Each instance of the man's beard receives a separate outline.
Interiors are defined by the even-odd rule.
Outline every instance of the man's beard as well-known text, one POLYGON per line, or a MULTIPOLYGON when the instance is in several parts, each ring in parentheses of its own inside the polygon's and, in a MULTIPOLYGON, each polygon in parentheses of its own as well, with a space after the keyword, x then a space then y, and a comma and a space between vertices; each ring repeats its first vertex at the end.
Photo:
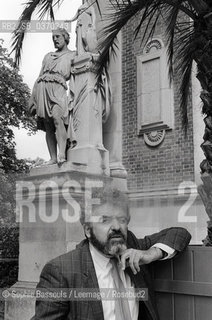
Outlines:
POLYGON ((107 242, 102 242, 97 239, 94 233, 92 227, 90 230, 90 237, 89 239, 93 246, 101 252, 106 255, 113 256, 118 256, 122 254, 122 252, 126 250, 127 249, 126 242, 126 236, 120 231, 113 231, 108 237, 106 241, 107 242), (115 239, 112 238, 116 236, 121 236, 121 238, 119 240, 115 239))

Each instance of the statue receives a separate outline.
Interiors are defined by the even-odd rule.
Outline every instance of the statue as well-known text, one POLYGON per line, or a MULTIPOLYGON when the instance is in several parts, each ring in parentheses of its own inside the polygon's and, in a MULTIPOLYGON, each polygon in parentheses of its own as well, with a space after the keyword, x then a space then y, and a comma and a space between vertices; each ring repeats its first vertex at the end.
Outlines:
POLYGON ((69 84, 69 93, 67 96, 67 81, 73 82, 71 71, 72 61, 74 57, 75 53, 69 50, 67 47, 70 38, 68 33, 65 29, 59 28, 53 31, 52 36, 53 42, 57 51, 49 53, 44 57, 40 74, 35 83, 29 105, 30 112, 37 115, 37 124, 38 128, 46 132, 46 140, 51 159, 46 164, 50 165, 58 163, 60 165, 66 161, 66 153, 67 145, 74 147, 76 144, 76 139, 72 124, 72 118, 74 94, 69 84), (59 152, 57 156, 57 146, 59 152))
MULTIPOLYGON (((76 50, 77 56, 83 55, 86 52, 91 54, 91 59, 93 63, 96 67, 99 56, 97 35, 96 28, 96 15, 93 3, 89 3, 89 0, 84 0, 82 5, 78 9, 75 15, 71 20, 67 20, 67 22, 73 22, 77 20, 76 29, 76 50)), ((98 113, 99 106, 103 107, 102 108, 102 121, 104 124, 107 120, 110 113, 111 103, 111 83, 109 74, 105 68, 98 77, 98 81, 94 86, 94 91, 96 96, 94 104, 96 113, 98 113)))
POLYGON ((88 1, 89 0, 86 0, 79 8, 75 16, 68 22, 72 22, 77 20, 76 29, 76 41, 77 55, 80 55, 86 52, 97 53, 97 37, 95 23, 96 25, 96 18, 95 11, 92 4, 91 6, 88 1))

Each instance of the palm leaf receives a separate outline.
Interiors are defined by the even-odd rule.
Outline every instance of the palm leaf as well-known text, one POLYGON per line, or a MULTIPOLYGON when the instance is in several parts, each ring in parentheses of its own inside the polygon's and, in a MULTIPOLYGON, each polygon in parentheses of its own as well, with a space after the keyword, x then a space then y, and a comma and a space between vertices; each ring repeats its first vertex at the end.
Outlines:
MULTIPOLYGON (((184 41, 186 39, 190 40, 189 36, 192 28, 193 28, 193 21, 197 20, 197 16, 193 8, 188 6, 188 4, 187 3, 187 8, 189 9, 192 14, 192 22, 188 22, 189 18, 186 19, 188 20, 184 23, 178 21, 180 21, 180 14, 182 10, 182 0, 178 1, 178 3, 176 3, 175 7, 171 6, 167 6, 163 13, 164 13, 163 17, 166 28, 166 35, 168 46, 168 59, 169 71, 170 81, 173 76, 173 70, 175 43, 174 39, 180 36, 182 36, 184 41)), ((178 40, 178 42, 178 47, 180 44, 178 40)), ((181 56, 180 52, 179 50, 179 55, 181 56)))
POLYGON ((199 15, 201 15, 207 12, 208 14, 208 6, 207 1, 203 0, 190 0, 188 1, 187 1, 190 7, 193 10, 199 15))
MULTIPOLYGON (((174 73, 180 80, 179 94, 180 98, 180 104, 182 123, 183 127, 187 130, 188 120, 188 99, 190 91, 191 76, 195 50, 194 48, 195 44, 194 29, 194 21, 192 21, 187 17, 186 21, 184 16, 183 21, 180 8, 183 1, 178 1, 178 5, 174 7, 167 6, 163 16, 166 27, 166 34, 168 49, 167 47, 168 59, 169 73, 170 81, 172 80, 174 73)), ((188 7, 197 21, 198 17, 195 12, 193 8, 189 8, 187 3, 187 9, 188 7)))
MULTIPOLYGON (((59 7, 62 3, 65 0, 28 0, 22 13, 17 27, 14 31, 13 33, 12 52, 16 51, 15 52, 15 66, 18 66, 20 63, 22 49, 23 43, 25 36, 25 34, 27 31, 26 23, 31 21, 31 18, 33 14, 37 9, 39 19, 43 19, 46 16, 50 18, 52 20, 54 20, 54 10, 56 6, 59 7)), ((92 6, 95 2, 100 13, 101 15, 100 5, 98 0, 93 0, 92 6)))
POLYGON ((101 53, 100 57, 98 61, 98 66, 97 73, 100 75, 107 69, 110 61, 111 56, 116 55, 116 48, 118 47, 117 42, 117 36, 120 31, 126 24, 139 10, 139 1, 136 1, 133 3, 129 0, 127 4, 116 1, 110 1, 114 10, 106 15, 105 18, 106 25, 104 29, 100 34, 99 39, 99 44, 98 49, 101 53))
POLYGON ((50 17, 51 20, 54 20, 54 8, 57 4, 58 6, 64 1, 62 0, 28 0, 22 13, 17 27, 14 31, 13 33, 12 52, 15 51, 15 65, 19 65, 21 57, 21 53, 24 39, 25 37, 25 33, 27 32, 27 28, 26 24, 31 21, 32 16, 36 11, 37 10, 38 11, 38 15, 40 19, 43 19, 46 15, 50 17))
POLYGON ((169 72, 170 82, 171 82, 173 75, 173 66, 174 46, 174 39, 177 27, 178 18, 179 12, 179 7, 172 7, 168 6, 164 12, 163 18, 166 26, 166 34, 168 45, 167 51, 168 55, 168 60, 169 72))
POLYGON ((15 65, 19 65, 22 47, 25 33, 26 28, 24 28, 24 23, 30 21, 31 19, 32 14, 36 8, 42 0, 30 0, 26 5, 26 6, 19 20, 18 26, 17 27, 14 31, 13 33, 13 37, 12 48, 13 46, 12 52, 15 51, 15 65))
POLYGON ((171 0, 146 0, 122 1, 111 0, 115 13, 108 15, 108 23, 103 34, 100 39, 101 43, 99 47, 101 51, 101 56, 99 62, 99 67, 98 72, 100 72, 109 66, 111 51, 115 52, 116 40, 117 35, 120 31, 128 22, 133 17, 140 21, 135 29, 135 39, 142 30, 141 44, 148 41, 153 35, 159 18, 162 17, 166 26, 166 30, 168 49, 168 60, 170 80, 173 75, 173 64, 177 65, 175 70, 178 74, 181 81, 180 87, 181 101, 180 105, 183 125, 186 127, 188 121, 187 116, 187 106, 192 67, 192 65, 194 58, 193 54, 194 46, 194 36, 192 26, 194 21, 196 21, 199 15, 203 15, 207 10, 208 8, 204 0, 197 1, 171 0), (182 11, 192 23, 189 22, 183 26, 179 22, 179 15, 182 11))
POLYGON ((176 64, 176 71, 180 80, 181 78, 179 91, 180 93, 180 104, 182 120, 182 123, 185 129, 187 129, 188 121, 188 116, 187 118, 188 110, 188 101, 190 90, 191 80, 192 68, 194 59, 195 45, 195 40, 194 33, 189 27, 187 28, 191 30, 189 35, 186 31, 181 33, 177 40, 177 42, 175 45, 176 54, 175 58, 176 64))
MULTIPOLYGON (((58 4, 60 3, 57 0, 56 3, 53 3, 53 0, 49 0, 49 1, 42 2, 38 11, 39 15, 39 18, 42 19, 45 17, 43 16, 49 15, 51 20, 54 20, 54 12, 53 7, 57 5, 58 4)), ((61 0, 62 3, 65 0, 61 0)))

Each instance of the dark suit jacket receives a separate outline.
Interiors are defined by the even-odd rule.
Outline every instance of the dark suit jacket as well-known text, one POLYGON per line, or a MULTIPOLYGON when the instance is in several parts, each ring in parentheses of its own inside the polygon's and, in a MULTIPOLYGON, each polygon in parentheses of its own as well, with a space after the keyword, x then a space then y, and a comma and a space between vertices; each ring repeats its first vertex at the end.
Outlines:
MULTIPOLYGON (((41 274, 37 288, 45 288, 50 291, 53 288, 92 288, 98 290, 98 283, 93 262, 91 256, 87 240, 83 240, 76 249, 54 259, 45 265, 41 274)), ((101 300, 89 301, 84 301, 80 300, 74 301, 51 301, 47 300, 39 301, 36 302, 36 311, 33 319, 40 320, 103 320, 104 318, 101 300)), ((184 228, 171 228, 165 229, 158 233, 148 236, 143 239, 137 239, 133 233, 128 230, 128 248, 132 248, 146 250, 156 243, 160 242, 165 244, 180 252, 184 250, 190 241, 190 235, 184 228)), ((148 300, 144 302, 139 302, 139 319, 146 320, 157 320, 159 319, 155 303, 154 294, 150 273, 148 269, 148 265, 143 265, 140 272, 133 276, 130 267, 126 269, 136 288, 148 288, 148 300)))

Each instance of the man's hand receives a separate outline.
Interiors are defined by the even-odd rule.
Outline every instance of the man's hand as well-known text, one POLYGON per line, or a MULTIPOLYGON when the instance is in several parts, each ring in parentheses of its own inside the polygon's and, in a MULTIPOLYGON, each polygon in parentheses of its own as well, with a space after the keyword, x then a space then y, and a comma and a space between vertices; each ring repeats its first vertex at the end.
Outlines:
POLYGON ((151 248, 147 250, 143 250, 129 249, 125 250, 120 257, 121 259, 122 270, 125 270, 126 266, 126 263, 131 268, 134 274, 138 274, 136 273, 140 271, 140 269, 139 265, 146 264, 148 264, 154 261, 161 259, 163 256, 162 250, 156 247, 151 247, 151 248))

